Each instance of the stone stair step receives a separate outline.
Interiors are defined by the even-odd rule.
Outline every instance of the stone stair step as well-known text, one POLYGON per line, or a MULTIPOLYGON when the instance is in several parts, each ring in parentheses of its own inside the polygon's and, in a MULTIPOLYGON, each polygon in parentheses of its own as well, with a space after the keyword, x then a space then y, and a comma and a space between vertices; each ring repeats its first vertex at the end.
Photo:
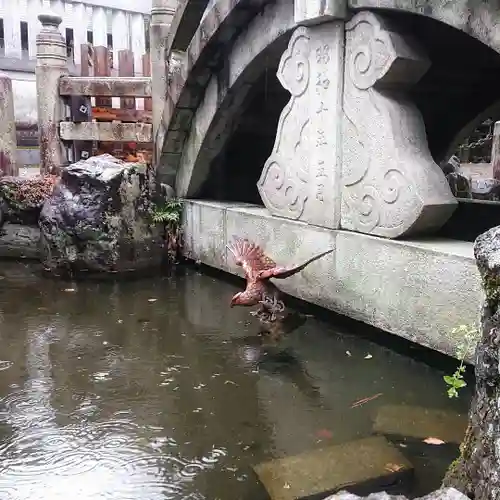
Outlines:
POLYGON ((255 472, 273 500, 319 500, 330 494, 343 490, 359 494, 365 494, 382 489, 389 489, 395 485, 399 486, 413 475, 413 467, 398 449, 381 436, 376 436, 310 451, 294 456, 272 460, 253 467, 255 472))
POLYGON ((374 421, 373 430, 377 433, 392 436, 406 436, 424 440, 428 437, 433 437, 438 438, 448 443, 453 443, 460 444, 463 439, 467 425, 467 416, 443 410, 415 406, 397 405, 387 405, 379 408, 374 421))

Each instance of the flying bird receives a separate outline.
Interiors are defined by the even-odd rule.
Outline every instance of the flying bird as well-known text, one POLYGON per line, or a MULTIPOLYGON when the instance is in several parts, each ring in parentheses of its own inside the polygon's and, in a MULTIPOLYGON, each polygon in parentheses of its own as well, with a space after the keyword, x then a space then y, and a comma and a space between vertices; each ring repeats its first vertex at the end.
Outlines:
POLYGON ((273 320, 275 313, 284 311, 285 307, 280 298, 281 292, 270 280, 271 278, 286 279, 301 271, 311 263, 334 251, 334 249, 330 249, 315 256, 300 265, 292 267, 280 267, 269 257, 263 251, 260 246, 245 239, 234 236, 233 242, 227 245, 234 257, 236 265, 241 266, 244 270, 247 283, 245 290, 234 295, 231 300, 230 307, 239 306, 251 307, 260 304, 260 309, 252 314, 262 319, 263 315, 273 320))

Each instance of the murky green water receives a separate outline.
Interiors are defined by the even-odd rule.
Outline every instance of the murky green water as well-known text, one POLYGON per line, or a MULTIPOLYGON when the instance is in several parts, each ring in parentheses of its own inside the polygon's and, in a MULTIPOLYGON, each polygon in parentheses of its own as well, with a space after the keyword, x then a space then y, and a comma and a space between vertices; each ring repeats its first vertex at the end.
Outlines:
MULTIPOLYGON (((403 404, 465 412, 469 398, 451 402, 445 394, 441 372, 311 317, 282 344, 288 355, 256 365, 259 351, 254 339, 256 324, 249 321, 248 310, 228 307, 228 301, 238 287, 188 269, 184 275, 123 283, 64 283, 41 279, 28 266, 0 263, 0 500, 89 500, 242 499, 263 500, 267 498, 250 467, 265 460, 372 435, 372 424, 378 408, 388 404, 403 404), (377 398, 353 409, 353 402, 381 393, 377 398)), ((452 451, 430 446, 416 451, 410 446, 403 449, 418 470, 415 492, 428 491, 437 486, 452 451)))

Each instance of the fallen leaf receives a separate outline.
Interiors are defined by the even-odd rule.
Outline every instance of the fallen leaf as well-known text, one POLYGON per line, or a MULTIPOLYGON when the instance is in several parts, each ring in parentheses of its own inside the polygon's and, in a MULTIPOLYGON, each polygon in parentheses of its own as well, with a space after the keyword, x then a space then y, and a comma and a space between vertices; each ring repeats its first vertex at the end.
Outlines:
POLYGON ((148 298, 148 302, 155 302, 159 299, 154 298, 150 298, 149 300, 148 298))
POLYGON ((374 357, 370 354, 368 354, 363 358, 366 359, 370 359, 374 357))
POLYGON ((440 445, 445 444, 445 441, 442 440, 438 438, 433 437, 429 437, 425 439, 424 438, 423 442, 430 445, 440 445))
POLYGON ((405 467, 402 465, 390 463, 388 463, 387 465, 386 463, 385 469, 390 472, 397 472, 405 467))
POLYGON ((326 439, 330 439, 333 437, 333 433, 327 429, 319 429, 321 430, 317 431, 316 436, 319 438, 326 439))

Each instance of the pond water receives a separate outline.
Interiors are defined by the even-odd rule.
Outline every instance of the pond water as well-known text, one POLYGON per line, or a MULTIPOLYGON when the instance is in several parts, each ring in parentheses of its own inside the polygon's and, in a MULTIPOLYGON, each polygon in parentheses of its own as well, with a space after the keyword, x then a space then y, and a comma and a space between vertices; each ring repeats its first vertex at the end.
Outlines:
MULTIPOLYGON (((470 395, 465 391, 459 400, 448 400, 440 371, 354 334, 344 325, 311 317, 282 342, 285 355, 255 364, 257 326, 244 308, 228 308, 229 299, 240 286, 187 268, 169 276, 120 283, 102 282, 59 282, 40 278, 36 269, 22 264, 2 262, 0 269, 0 498, 4 500, 66 500, 73 497, 82 500, 164 500, 168 499, 263 500, 269 498, 252 471, 252 466, 270 459, 373 435, 373 420, 378 408, 391 404, 436 408, 466 414, 470 395), (379 396, 357 407, 354 402, 375 395, 379 396)), ((403 449, 417 470, 413 495, 428 492, 437 486, 457 448, 409 446, 403 449)))

